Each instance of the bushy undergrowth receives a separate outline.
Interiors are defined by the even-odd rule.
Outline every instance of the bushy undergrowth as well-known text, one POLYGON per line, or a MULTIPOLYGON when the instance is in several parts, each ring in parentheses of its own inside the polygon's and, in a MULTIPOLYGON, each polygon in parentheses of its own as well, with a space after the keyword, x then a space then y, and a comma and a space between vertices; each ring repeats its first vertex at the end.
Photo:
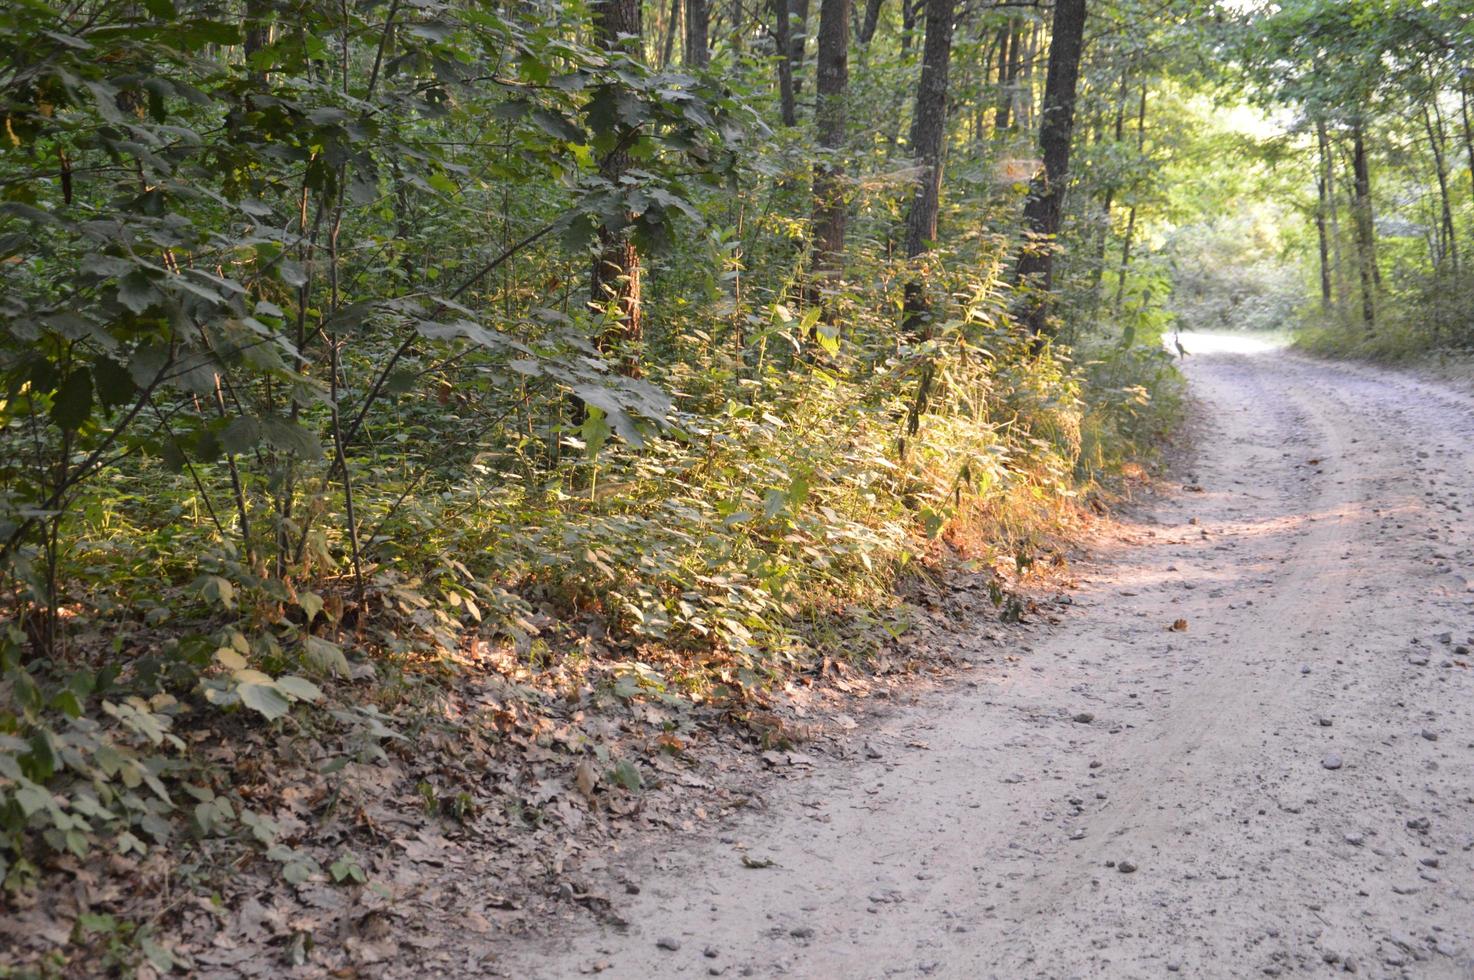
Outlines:
MULTIPOLYGON (((890 604, 899 578, 950 539, 985 564, 1026 566, 1037 538, 1087 489, 1148 449, 1173 415, 1175 378, 1162 352, 1122 339, 1082 361, 1020 334, 1007 315, 1020 192, 987 186, 949 198, 944 223, 958 232, 921 265, 894 259, 892 241, 915 177, 888 178, 892 142, 877 138, 856 198, 844 280, 806 279, 813 146, 798 128, 767 134, 734 87, 573 42, 581 27, 525 12, 393 4, 393 36, 373 8, 328 9, 246 58, 235 19, 143 21, 120 6, 116 25, 83 25, 47 54, 0 45, 8 126, 0 218, 0 564, 8 622, 0 636, 0 878, 22 889, 60 855, 139 854, 230 830, 295 868, 267 819, 235 791, 235 774, 197 751, 252 726, 315 732, 325 772, 377 757, 479 645, 501 644, 530 669, 558 670, 596 645, 677 686, 686 698, 750 699, 815 656, 846 656, 818 642, 835 615, 890 604), (591 248, 632 230, 646 261, 644 331, 619 331, 618 310, 588 304, 591 248), (924 283, 935 319, 918 334, 899 329, 903 283, 924 283), (645 169, 616 181, 597 159, 626 146, 645 169)), ((15 37, 55 28, 58 14, 39 4, 4 11, 15 37)))
POLYGON ((1393 282, 1393 288, 1378 297, 1377 320, 1370 329, 1355 309, 1339 317, 1322 312, 1308 314, 1295 342, 1299 348, 1318 355, 1397 363, 1450 355, 1467 356, 1474 348, 1474 277, 1449 273, 1424 280, 1411 278, 1406 282, 1393 282))
MULTIPOLYGON (((461 466, 433 454, 456 438, 453 424, 437 423, 422 434, 434 472, 385 478, 362 489, 366 591, 360 602, 342 568, 348 544, 337 522, 325 522, 312 559, 284 578, 248 562, 207 516, 193 478, 142 455, 95 484, 73 510, 62 576, 67 642, 49 659, 26 656, 28 637, 12 625, 5 648, 4 825, 10 884, 30 879, 37 846, 82 855, 96 845, 141 851, 228 820, 248 826, 254 815, 193 778, 178 725, 199 726, 220 711, 275 721, 299 702, 327 702, 349 758, 370 750, 391 723, 378 709, 333 696, 334 678, 448 665, 470 636, 512 645, 535 664, 571 655, 577 635, 666 658, 694 696, 744 696, 812 657, 811 628, 846 607, 888 605, 898 578, 947 536, 983 546, 984 562, 1026 561, 1038 536, 1097 481, 1152 450, 1175 414, 1175 374, 1160 348, 1109 346, 1078 367, 1050 349, 1039 354, 999 316, 1004 293, 989 281, 924 343, 897 345, 885 292, 849 299, 842 344, 776 302, 765 310, 762 341, 717 341, 691 328, 675 366, 648 379, 676 396, 667 424, 633 445, 608 432, 595 414, 548 458, 545 445, 481 444, 461 466), (914 437, 899 440, 923 364, 939 379, 914 437), (174 819, 181 807, 193 815, 186 829, 174 819)), ((372 699, 393 713, 393 690, 372 699)))

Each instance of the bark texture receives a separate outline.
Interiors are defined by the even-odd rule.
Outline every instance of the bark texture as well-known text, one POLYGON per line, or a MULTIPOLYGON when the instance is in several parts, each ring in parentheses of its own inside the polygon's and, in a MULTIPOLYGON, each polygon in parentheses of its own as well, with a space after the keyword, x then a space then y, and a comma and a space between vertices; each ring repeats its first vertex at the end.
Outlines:
POLYGON ((1044 168, 1034 179, 1024 214, 1032 241, 1025 245, 1016 270, 1016 282, 1025 289, 1021 320, 1033 336, 1040 337, 1047 333, 1052 291, 1055 242, 1060 226, 1064 193, 1067 181, 1086 14, 1086 0, 1056 0, 1040 130, 1040 146, 1044 168))
POLYGON ((821 0, 816 81, 816 134, 821 153, 814 172, 813 269, 818 276, 838 271, 843 257, 847 219, 842 156, 847 119, 848 55, 850 0, 821 0))
POLYGON ((1376 295, 1379 276, 1377 268, 1374 213, 1370 193, 1370 175, 1362 127, 1359 122, 1352 127, 1352 156, 1354 215, 1362 305, 1363 324, 1368 332, 1374 331, 1376 323, 1376 295))
POLYGON ((686 4, 685 46, 684 59, 687 66, 698 69, 707 67, 710 59, 710 0, 685 0, 686 4))
MULTIPOLYGON (((590 282, 590 304, 598 311, 609 310, 608 323, 596 340, 601 350, 621 352, 623 371, 632 375, 638 372, 638 364, 633 352, 641 337, 641 270, 639 253, 627 229, 613 230, 602 226, 598 233, 600 251, 594 262, 590 282)), ((638 53, 641 33, 641 0, 602 0, 592 8, 596 42, 608 51, 623 50, 626 45, 638 53)), ((632 166, 625 139, 600 162, 600 177, 616 184, 632 166)))

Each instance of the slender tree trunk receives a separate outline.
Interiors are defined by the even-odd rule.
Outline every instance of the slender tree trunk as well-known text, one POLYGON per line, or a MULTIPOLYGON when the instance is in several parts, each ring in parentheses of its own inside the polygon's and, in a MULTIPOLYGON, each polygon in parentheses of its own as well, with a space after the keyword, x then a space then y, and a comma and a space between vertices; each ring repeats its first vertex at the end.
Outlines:
POLYGON ((788 49, 793 90, 796 98, 802 94, 802 74, 808 37, 808 14, 811 0, 787 0, 788 6, 790 28, 788 49))
MULTIPOLYGON (((1119 312, 1123 303, 1134 241, 1134 236, 1137 214, 1136 204, 1132 204, 1128 212, 1128 220, 1123 239, 1117 287, 1113 303, 1113 310, 1119 312)), ((1137 119, 1136 149, 1138 160, 1144 155, 1145 135, 1145 124, 1147 105, 1148 85, 1143 81, 1140 91, 1137 119)))
POLYGON ((1030 23, 1024 30, 1025 41, 1015 93, 1015 103, 1014 114, 1017 128, 1027 132, 1034 128, 1034 80, 1042 27, 1036 23, 1030 23))
MULTIPOLYGON (((620 351, 624 371, 632 375, 639 372, 635 349, 642 336, 640 257, 628 229, 614 230, 601 226, 599 233, 600 253, 595 259, 591 275, 590 302, 597 311, 608 311, 608 321, 597 340, 602 350, 620 351)), ((640 51, 641 28, 641 0, 601 0, 593 6, 594 37, 599 46, 609 51, 629 50, 640 51), (630 42, 621 42, 621 36, 635 38, 630 42)), ((626 144, 632 133, 619 133, 620 143, 599 164, 600 177, 612 184, 617 184, 633 164, 626 144)))
POLYGON ((1376 310, 1376 293, 1379 282, 1376 255, 1375 226, 1371 195, 1369 170, 1362 124, 1359 120, 1352 127, 1353 147, 1352 162, 1353 172, 1354 214, 1362 297, 1363 322, 1368 333, 1375 330, 1376 310))
POLYGON ((1446 259, 1455 274, 1458 269, 1458 252, 1450 196, 1450 192, 1446 162, 1446 137, 1441 113, 1436 104, 1437 94, 1436 87, 1428 100, 1433 103, 1431 113, 1428 102, 1424 102, 1423 113, 1425 128, 1428 134, 1434 158, 1441 205, 1440 264, 1446 259))
MULTIPOLYGON (((946 133, 948 76, 953 32, 954 0, 927 0, 924 49, 912 133, 912 151, 920 166, 920 173, 907 218, 906 257, 913 260, 929 249, 936 238, 943 165, 944 138, 946 133)), ((911 334, 922 334, 928 318, 924 284, 918 279, 912 279, 905 287, 903 327, 911 334)))
POLYGON ((1328 214, 1335 304, 1339 312, 1346 309, 1346 289, 1339 215, 1339 197, 1336 189, 1335 172, 1335 161, 1325 124, 1317 121, 1317 137, 1321 155, 1322 177, 1328 214))
MULTIPOLYGON (((1092 275, 1091 295, 1093 308, 1098 309, 1100 303, 1106 256, 1111 235, 1114 200, 1118 178, 1113 174, 1104 191, 1102 203, 1102 228, 1098 243, 1092 275)), ((1129 67, 1123 67, 1116 99, 1116 111, 1113 130, 1114 142, 1118 148, 1124 139, 1124 126, 1129 80, 1129 67)))
POLYGON ((873 39, 878 23, 878 19, 884 0, 867 0, 865 10, 864 20, 859 31, 858 43, 863 46, 868 46, 873 39))
POLYGON ((1332 280, 1327 229, 1327 217, 1328 204, 1326 184, 1323 176, 1317 177, 1318 199, 1315 215, 1315 220, 1318 236, 1318 246, 1322 311, 1329 312, 1332 307, 1332 280))
POLYGON ((682 8, 681 0, 669 0, 667 8, 667 18, 663 44, 660 59, 661 68, 665 69, 670 65, 674 52, 674 43, 678 28, 682 20, 681 12, 682 8))
MULTIPOLYGON (((913 260, 931 248, 936 238, 948 111, 948 80, 956 0, 926 0, 925 35, 912 132, 912 151, 921 168, 907 220, 906 257, 913 260)), ((920 270, 913 270, 913 277, 904 288, 902 331, 926 340, 933 335, 933 323, 920 270)), ((915 394, 907 415, 899 447, 902 457, 907 453, 908 438, 916 436, 932 395, 936 377, 936 363, 927 359, 921 366, 915 394)))
POLYGON ((1011 18, 999 31, 1000 54, 999 59, 999 76, 994 128, 996 134, 1001 134, 1009 130, 1013 97, 1013 86, 1017 77, 1018 65, 1018 28, 1011 18))
POLYGON ((1086 0, 1056 0, 1040 130, 1040 146, 1044 170, 1034 178, 1024 215, 1032 240, 1023 248, 1016 270, 1016 281, 1025 291, 1022 322, 1036 339, 1047 334, 1052 297, 1055 242, 1061 223, 1063 198, 1069 175, 1069 162, 1086 16, 1086 0))
POLYGON ((1471 184, 1471 193, 1474 193, 1474 127, 1471 123, 1469 85, 1465 81, 1460 90, 1464 143, 1471 184))
POLYGON ((704 69, 710 62, 710 0, 685 0, 685 40, 684 61, 687 66, 696 69, 704 69))
POLYGON ((791 26, 789 21, 787 0, 772 0, 775 49, 778 53, 775 61, 780 100, 780 112, 783 125, 791 127, 796 125, 796 110, 793 71, 793 64, 788 54, 791 46, 791 26))
MULTIPOLYGON (((243 30, 243 49, 248 66, 255 55, 273 43, 275 32, 275 25, 268 20, 272 7, 264 0, 246 0, 243 30)), ((257 86, 262 86, 267 80, 267 73, 254 68, 249 68, 249 76, 257 86)))
POLYGON ((816 136, 821 153, 814 172, 813 268, 816 278, 835 275, 842 266, 847 217, 842 153, 845 141, 847 117, 848 55, 850 0, 821 0, 816 78, 816 136))

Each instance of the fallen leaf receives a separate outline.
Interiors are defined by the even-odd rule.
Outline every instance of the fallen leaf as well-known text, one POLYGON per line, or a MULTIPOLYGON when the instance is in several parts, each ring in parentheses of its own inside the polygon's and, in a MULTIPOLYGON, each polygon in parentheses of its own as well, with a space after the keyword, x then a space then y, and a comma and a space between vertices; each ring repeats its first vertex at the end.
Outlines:
POLYGON ((591 799, 598 780, 597 774, 592 766, 586 760, 580 762, 575 771, 575 783, 578 790, 586 799, 591 799))
POLYGON ((1184 618, 1179 618, 1173 622, 1169 628, 1170 631, 1182 632, 1186 632, 1188 628, 1188 621, 1184 618))

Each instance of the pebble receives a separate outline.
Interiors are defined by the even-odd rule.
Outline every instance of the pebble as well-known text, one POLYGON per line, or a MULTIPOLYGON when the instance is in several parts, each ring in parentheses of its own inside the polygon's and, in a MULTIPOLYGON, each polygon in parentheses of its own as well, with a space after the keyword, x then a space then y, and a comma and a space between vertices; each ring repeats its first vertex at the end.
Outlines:
POLYGON ((1321 727, 1332 727, 1332 719, 1328 717, 1319 717, 1318 722, 1321 727))
POLYGON ((718 949, 712 946, 707 946, 703 951, 703 955, 707 958, 717 958, 719 954, 718 949))
POLYGON ((1301 665, 1300 670, 1301 675, 1307 675, 1311 673, 1311 667, 1308 665, 1301 665))
POLYGON ((1408 662, 1415 666, 1427 666, 1430 658, 1427 654, 1421 653, 1416 653, 1408 657, 1408 662))
POLYGON ((1116 868, 1120 873, 1127 874, 1133 873, 1137 870, 1137 866, 1129 860, 1124 860, 1117 863, 1116 868))
POLYGON ((1072 720, 1077 723, 1086 724, 1092 723, 1095 717, 1091 712, 1081 712, 1074 715, 1072 720))
POLYGON ((1340 754, 1332 752, 1324 757, 1321 764, 1326 770, 1339 770, 1343 765, 1343 760, 1340 754))
POLYGON ((1365 838, 1363 834, 1355 832, 1351 832, 1344 835, 1345 842, 1354 846, 1361 846, 1364 842, 1365 838))
POLYGON ((1423 729, 1420 734, 1423 739, 1430 741, 1438 741, 1438 734, 1428 729, 1423 729))
POLYGON ((672 952, 677 951, 681 948, 681 944, 677 939, 670 937, 662 937, 657 940, 656 944, 658 948, 672 952))
POLYGON ((806 939, 811 938, 815 935, 815 931, 812 927, 806 926, 799 926, 790 930, 789 935, 798 939, 806 939))

